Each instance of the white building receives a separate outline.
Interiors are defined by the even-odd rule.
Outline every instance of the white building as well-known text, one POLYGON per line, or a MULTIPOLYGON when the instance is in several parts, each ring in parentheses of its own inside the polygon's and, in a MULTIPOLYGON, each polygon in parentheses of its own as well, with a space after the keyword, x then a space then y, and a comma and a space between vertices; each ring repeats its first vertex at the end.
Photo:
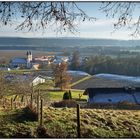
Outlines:
POLYGON ((100 104, 107 103, 111 103, 111 104, 123 102, 128 102, 136 104, 140 104, 140 90, 139 86, 138 88, 125 88, 121 87, 119 88, 88 88, 85 90, 84 95, 88 95, 88 103, 102 103, 100 104))
POLYGON ((69 60, 70 59, 66 56, 55 56, 53 62, 53 64, 61 64, 62 62, 66 62, 66 64, 69 60))
POLYGON ((24 74, 22 75, 9 75, 5 77, 6 80, 10 82, 24 82, 28 83, 32 86, 35 86, 39 84, 45 83, 47 80, 47 78, 43 76, 40 75, 36 76, 31 76, 24 74))
POLYGON ((39 76, 33 78, 31 81, 32 86, 37 86, 35 85, 41 84, 46 82, 46 78, 42 77, 44 76, 39 75, 39 76))

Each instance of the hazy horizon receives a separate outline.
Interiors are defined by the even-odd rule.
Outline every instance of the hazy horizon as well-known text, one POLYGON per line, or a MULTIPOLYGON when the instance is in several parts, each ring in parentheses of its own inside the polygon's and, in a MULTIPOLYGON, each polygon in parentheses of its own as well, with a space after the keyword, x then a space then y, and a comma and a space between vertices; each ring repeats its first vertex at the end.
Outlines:
POLYGON ((61 39, 89 39, 90 40, 94 39, 101 40, 99 39, 103 40, 101 39, 106 40, 118 40, 127 41, 140 40, 140 39, 136 38, 125 39, 113 38, 103 38, 89 37, 75 37, 71 36, 67 37, 68 36, 64 37, 66 36, 62 37, 61 36, 59 37, 52 36, 46 37, 42 36, 38 37, 28 36, 0 36, 0 38, 26 38, 24 39, 28 38, 27 39, 33 38, 32 39, 38 38, 36 39, 52 39, 50 38, 54 39, 58 39, 56 38, 61 39))

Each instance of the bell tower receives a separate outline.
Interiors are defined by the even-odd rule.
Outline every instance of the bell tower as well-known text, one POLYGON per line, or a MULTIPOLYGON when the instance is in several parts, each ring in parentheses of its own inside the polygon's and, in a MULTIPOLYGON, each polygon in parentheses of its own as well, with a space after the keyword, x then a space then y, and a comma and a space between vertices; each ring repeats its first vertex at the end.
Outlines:
POLYGON ((31 66, 32 56, 32 52, 31 51, 27 51, 27 68, 30 68, 31 66))

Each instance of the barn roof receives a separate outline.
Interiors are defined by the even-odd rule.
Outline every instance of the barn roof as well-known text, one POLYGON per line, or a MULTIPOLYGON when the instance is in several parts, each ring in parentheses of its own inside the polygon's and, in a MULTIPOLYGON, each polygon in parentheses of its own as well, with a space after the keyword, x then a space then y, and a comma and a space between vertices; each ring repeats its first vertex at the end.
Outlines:
POLYGON ((11 63, 27 63, 27 62, 26 58, 12 58, 11 63))
POLYGON ((110 79, 98 77, 96 75, 94 76, 90 76, 92 77, 85 79, 87 80, 82 80, 76 84, 75 83, 72 87, 72 89, 77 89, 84 90, 88 88, 105 88, 103 87, 108 88, 113 88, 111 87, 116 88, 122 88, 132 86, 136 87, 140 87, 140 83, 136 82, 138 83, 136 83, 129 81, 121 81, 110 79))
POLYGON ((105 94, 110 93, 114 94, 113 93, 123 92, 130 93, 135 91, 136 92, 140 92, 140 87, 101 87, 99 88, 87 88, 83 94, 83 95, 94 94, 107 93, 105 94))

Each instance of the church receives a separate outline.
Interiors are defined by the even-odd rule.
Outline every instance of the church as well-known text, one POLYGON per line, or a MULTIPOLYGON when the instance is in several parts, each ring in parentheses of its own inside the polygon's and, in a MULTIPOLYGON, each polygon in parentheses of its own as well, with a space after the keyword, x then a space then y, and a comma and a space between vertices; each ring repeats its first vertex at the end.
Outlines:
POLYGON ((10 64, 9 63, 10 68, 19 68, 17 67, 22 68, 26 68, 30 69, 32 67, 32 63, 33 59, 32 56, 32 52, 31 51, 27 51, 27 55, 26 53, 27 57, 26 58, 22 58, 16 57, 11 59, 10 64))

